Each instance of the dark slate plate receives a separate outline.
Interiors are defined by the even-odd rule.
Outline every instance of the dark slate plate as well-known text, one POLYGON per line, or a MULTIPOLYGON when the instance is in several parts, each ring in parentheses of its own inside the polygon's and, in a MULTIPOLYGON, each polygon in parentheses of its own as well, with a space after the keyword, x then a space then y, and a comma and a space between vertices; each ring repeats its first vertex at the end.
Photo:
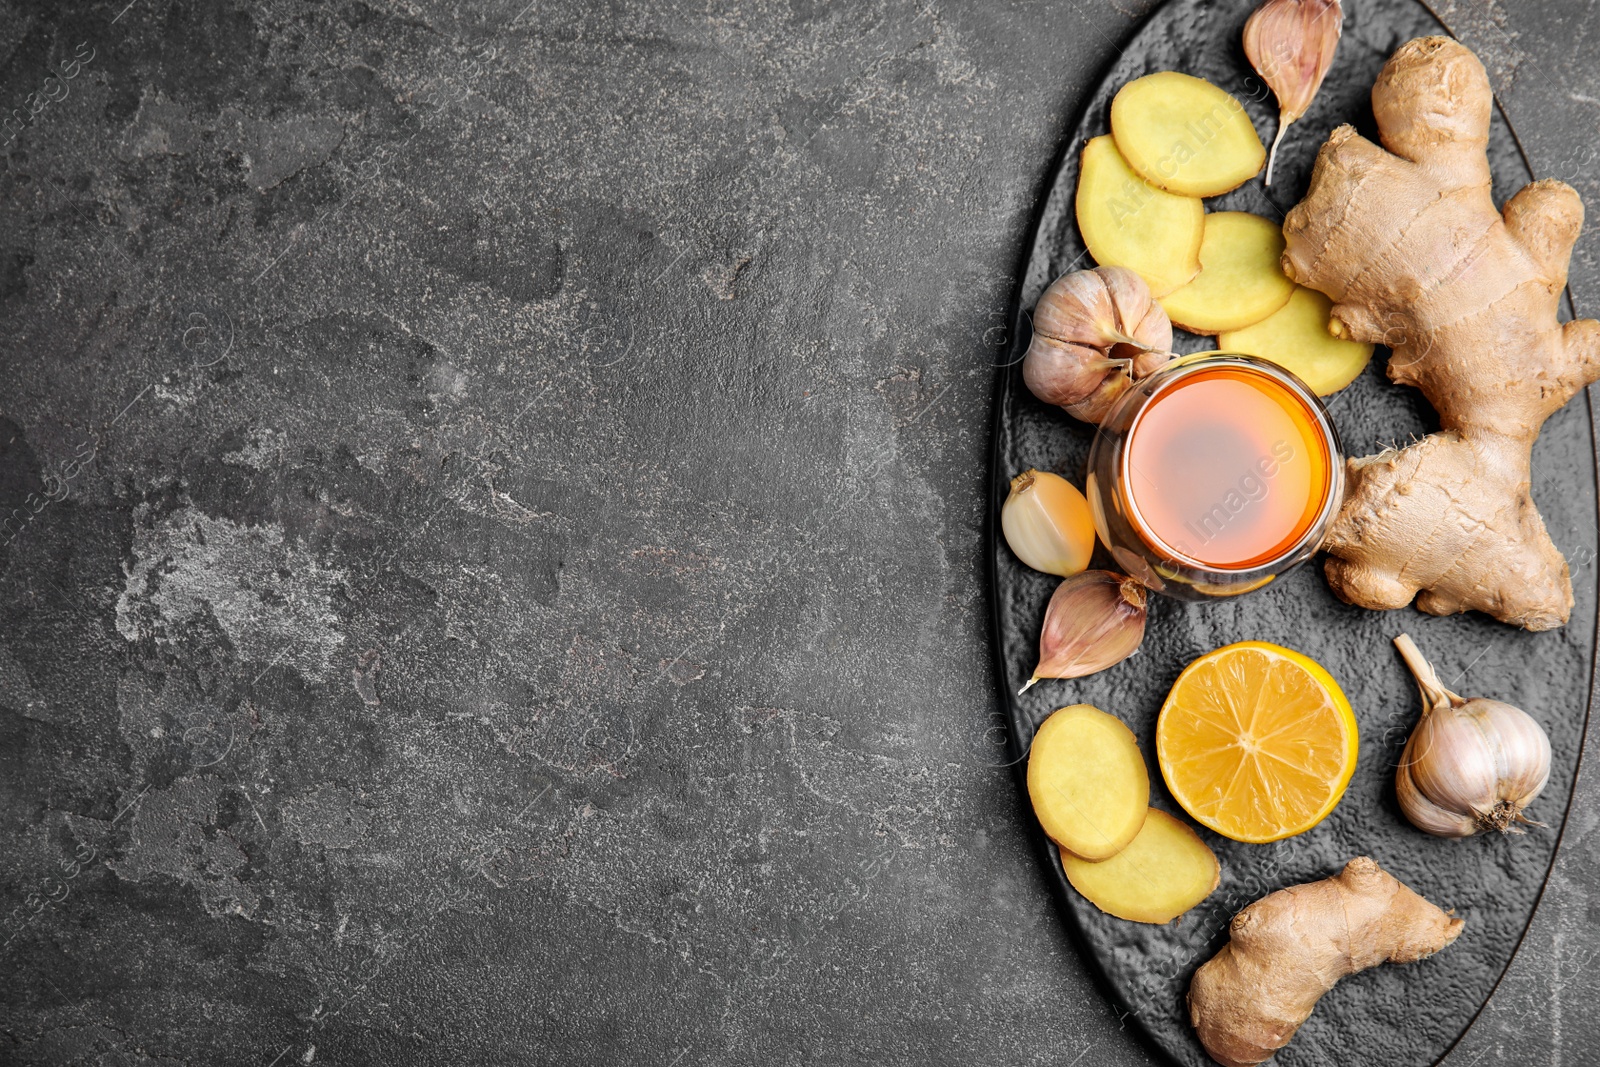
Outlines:
MULTIPOLYGON (((1318 560, 1255 595, 1201 606, 1153 597, 1144 650, 1129 661, 1087 680, 1042 683, 1021 698, 1013 696, 1031 672, 1043 609, 1056 580, 1021 567, 998 536, 998 513, 1012 475, 1031 466, 1059 472, 1080 486, 1091 435, 1086 427, 1029 396, 1017 367, 1028 341, 1028 311, 1051 278, 1088 262, 1072 216, 1079 152, 1086 138, 1108 131, 1109 99, 1126 80, 1158 70, 1178 70, 1207 78, 1232 92, 1248 109, 1265 141, 1275 132, 1276 103, 1249 70, 1238 40, 1252 3, 1171 0, 1138 28, 1089 100, 1050 185, 1020 289, 1007 365, 999 379, 989 523, 997 652, 1019 781, 1029 740, 1038 724, 1057 706, 1086 701, 1118 714, 1136 731, 1151 763, 1155 805, 1179 814, 1154 765, 1153 727, 1161 701, 1184 664, 1225 643, 1256 638, 1289 645, 1323 662, 1347 691, 1362 730, 1358 770, 1339 809, 1317 829, 1274 845, 1243 845, 1200 831, 1222 861, 1222 884, 1207 902, 1168 927, 1128 923, 1103 915, 1068 887, 1053 849, 1038 835, 1070 926, 1107 988, 1153 1043, 1180 1065, 1210 1063, 1189 1028, 1183 999, 1193 970, 1222 945, 1233 912, 1271 890, 1333 874, 1351 857, 1366 853, 1425 896, 1468 920, 1460 941, 1433 959, 1355 975, 1329 994, 1276 1062, 1286 1067, 1358 1061, 1371 1066, 1433 1064, 1461 1037, 1504 973, 1538 903, 1564 824, 1588 714, 1595 631, 1596 468, 1587 397, 1552 417, 1535 451, 1534 492, 1554 540, 1572 562, 1577 603, 1571 623, 1560 631, 1533 635, 1476 615, 1439 619, 1415 611, 1369 612, 1342 604, 1327 590, 1318 560), (1550 783, 1530 813, 1549 824, 1522 837, 1442 841, 1413 830, 1397 810, 1392 771, 1419 708, 1418 696, 1389 641, 1402 630, 1411 632, 1454 690, 1515 702, 1539 719, 1550 735, 1555 758, 1550 783)), ((1347 120, 1375 139, 1367 93, 1392 49, 1414 36, 1445 32, 1433 15, 1412 0, 1352 0, 1335 65, 1311 112, 1290 129, 1270 192, 1255 181, 1207 206, 1279 217, 1303 195, 1316 148, 1334 126, 1347 120)), ((1329 403, 1349 452, 1357 454, 1434 429, 1432 411, 1416 392, 1386 382, 1382 349, 1365 375, 1329 403)), ((1497 201, 1533 179, 1509 127, 1497 110, 1490 151, 1497 201)), ((1209 349, 1210 341, 1179 334, 1178 351, 1209 349)))

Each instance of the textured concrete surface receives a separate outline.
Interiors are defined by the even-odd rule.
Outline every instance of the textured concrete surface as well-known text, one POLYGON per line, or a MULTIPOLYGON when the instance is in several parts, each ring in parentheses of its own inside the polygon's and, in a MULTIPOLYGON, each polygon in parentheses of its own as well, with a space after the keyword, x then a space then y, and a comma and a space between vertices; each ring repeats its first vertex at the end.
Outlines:
MULTIPOLYGON (((1146 1063, 1060 925, 997 739, 981 537, 994 360, 1039 191, 1083 96, 1147 7, 1133 2, 601 5, 584 2, 76 3, 0 3, 0 132, 0 567, 0 1061, 20 1063, 1146 1063)), ((1594 775, 1581 781, 1554 883, 1513 972, 1454 1060, 1464 1064, 1587 1063, 1600 1043, 1594 775)), ((1534 165, 1600 202, 1594 146, 1600 99, 1585 6, 1445 6, 1441 16, 1485 56, 1534 165)), ((1600 311, 1594 232, 1581 242, 1572 285, 1579 312, 1600 311)))

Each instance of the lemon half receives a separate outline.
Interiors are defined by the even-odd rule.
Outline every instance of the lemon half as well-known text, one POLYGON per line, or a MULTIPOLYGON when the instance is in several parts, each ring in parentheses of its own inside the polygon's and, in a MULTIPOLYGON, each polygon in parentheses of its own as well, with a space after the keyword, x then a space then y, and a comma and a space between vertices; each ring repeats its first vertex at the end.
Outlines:
POLYGON ((1357 762, 1359 738, 1356 717, 1338 684, 1322 666, 1299 652, 1264 642, 1243 642, 1222 647, 1195 660, 1180 674, 1164 704, 1157 724, 1156 747, 1160 771, 1175 799, 1196 821, 1222 835, 1243 842, 1266 843, 1302 833, 1324 820, 1341 800, 1357 762))

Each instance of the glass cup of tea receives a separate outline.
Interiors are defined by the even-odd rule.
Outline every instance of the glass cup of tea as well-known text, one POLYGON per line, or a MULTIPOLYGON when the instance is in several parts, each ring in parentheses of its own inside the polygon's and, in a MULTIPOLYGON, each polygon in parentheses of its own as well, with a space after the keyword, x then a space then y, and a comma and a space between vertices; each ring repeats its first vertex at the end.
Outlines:
POLYGON ((1344 459, 1337 431, 1319 398, 1295 374, 1265 360, 1238 354, 1208 353, 1175 359, 1160 370, 1133 383, 1105 417, 1091 447, 1085 490, 1101 540, 1125 572, 1153 590, 1188 601, 1234 596, 1260 589, 1315 554, 1338 513, 1344 490, 1344 459))

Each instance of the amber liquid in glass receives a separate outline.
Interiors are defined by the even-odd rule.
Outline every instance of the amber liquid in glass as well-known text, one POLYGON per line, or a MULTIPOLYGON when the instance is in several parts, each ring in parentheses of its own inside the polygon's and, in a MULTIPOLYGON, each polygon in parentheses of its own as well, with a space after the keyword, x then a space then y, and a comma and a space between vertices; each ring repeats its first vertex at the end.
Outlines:
POLYGON ((1153 396, 1129 428, 1121 472, 1131 523, 1152 548, 1216 569, 1242 569, 1262 565, 1292 550, 1319 517, 1329 491, 1331 458, 1315 416, 1303 401, 1270 377, 1245 369, 1228 367, 1192 374, 1153 396))

